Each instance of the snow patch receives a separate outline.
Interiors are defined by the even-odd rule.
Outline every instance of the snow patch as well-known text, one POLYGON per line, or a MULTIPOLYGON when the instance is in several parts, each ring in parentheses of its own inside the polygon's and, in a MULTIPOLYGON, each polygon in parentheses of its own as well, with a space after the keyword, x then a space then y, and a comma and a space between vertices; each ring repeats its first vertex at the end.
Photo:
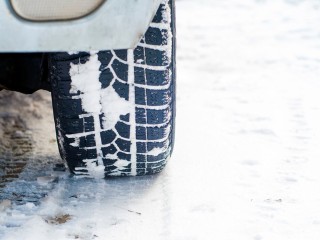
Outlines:
POLYGON ((69 51, 68 54, 70 55, 74 55, 80 53, 77 51, 69 51))
POLYGON ((78 167, 74 170, 76 170, 76 173, 84 175, 90 175, 88 176, 97 179, 101 179, 105 177, 104 172, 105 172, 105 168, 103 164, 98 164, 97 159, 87 159, 82 161, 86 163, 86 167, 84 168, 78 167), (88 174, 86 174, 82 172, 79 172, 82 170, 87 170, 88 172, 88 174))
POLYGON ((37 177, 37 180, 38 184, 42 185, 46 185, 50 183, 52 183, 58 181, 58 178, 54 176, 40 176, 42 177, 37 177))
POLYGON ((73 143, 70 143, 71 146, 75 147, 79 147, 80 139, 79 138, 75 138, 73 143))
POLYGON ((106 158, 115 160, 119 158, 118 157, 116 153, 114 154, 108 154, 107 153, 106 158))
POLYGON ((32 209, 36 207, 34 203, 30 202, 29 202, 25 204, 27 209, 32 209))
MULTIPOLYGON (((123 98, 121 98, 111 85, 105 89, 101 89, 101 84, 99 80, 100 72, 99 67, 100 69, 101 64, 98 58, 97 52, 91 52, 91 56, 87 62, 83 64, 75 64, 71 63, 70 72, 71 80, 72 80, 70 93, 75 94, 79 91, 81 92, 80 98, 83 110, 88 113, 95 113, 97 114, 104 113, 103 123, 104 129, 110 129, 114 127, 120 116, 126 114, 130 112, 130 103, 123 98)), ((79 98, 77 96, 73 98, 79 98)))
POLYGON ((99 69, 101 64, 96 53, 95 53, 90 56, 88 61, 84 64, 78 63, 80 64, 76 64, 70 63, 70 69, 69 73, 72 81, 70 93, 75 94, 79 91, 82 92, 80 96, 83 110, 89 113, 101 113, 100 93, 101 89, 101 84, 99 80, 100 75, 100 71, 99 69))
POLYGON ((130 111, 130 102, 126 101, 125 99, 120 97, 113 87, 109 87, 107 88, 102 90, 101 92, 101 96, 102 110, 104 114, 103 121, 103 126, 105 130, 107 130, 112 129, 116 124, 118 120, 119 122, 120 115, 125 115, 129 113, 130 111))
MULTIPOLYGON (((96 143, 97 159, 89 160, 84 160, 86 163, 86 169, 91 176, 99 178, 104 178, 104 165, 102 159, 102 152, 101 148, 102 146, 100 132, 101 132, 99 115, 102 111, 101 96, 101 84, 99 80, 100 74, 100 68, 101 64, 98 58, 97 52, 90 52, 90 56, 88 61, 83 64, 75 64, 71 63, 69 73, 72 81, 70 93, 75 94, 80 92, 80 96, 73 97, 74 99, 79 98, 81 99, 82 109, 86 112, 94 115, 95 141, 96 143)), ((70 136, 75 138, 75 142, 70 144, 71 146, 78 147, 79 145, 79 139, 75 136, 70 136)))
POLYGON ((129 100, 131 103, 129 108, 130 114, 130 135, 131 145, 130 149, 131 157, 131 175, 136 177, 137 173, 137 149, 136 128, 136 116, 135 93, 134 64, 134 51, 130 48, 127 52, 129 54, 127 55, 128 61, 128 82, 130 87, 129 88, 129 100))
POLYGON ((118 154, 108 154, 107 153, 106 158, 110 159, 117 160, 114 164, 117 168, 117 169, 114 173, 113 175, 117 175, 122 174, 118 171, 124 169, 125 167, 129 167, 127 166, 132 162, 125 160, 120 160, 117 155, 118 154))
POLYGON ((124 169, 123 168, 128 166, 130 163, 129 161, 123 160, 119 160, 113 165, 119 168, 118 170, 124 169))
POLYGON ((148 155, 155 156, 157 156, 164 152, 165 151, 161 148, 153 148, 152 150, 148 152, 148 155))

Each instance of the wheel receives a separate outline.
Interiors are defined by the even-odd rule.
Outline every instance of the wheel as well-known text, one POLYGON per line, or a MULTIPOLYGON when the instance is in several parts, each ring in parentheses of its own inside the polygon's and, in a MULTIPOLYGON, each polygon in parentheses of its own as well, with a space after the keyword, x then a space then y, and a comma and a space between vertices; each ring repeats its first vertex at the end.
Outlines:
POLYGON ((158 173, 162 170, 170 157, 173 149, 174 137, 175 103, 175 30, 174 4, 171 0, 164 0, 145 35, 135 49, 71 53, 49 53, 49 75, 52 86, 52 93, 53 107, 58 143, 61 156, 65 159, 72 173, 82 175, 93 175, 98 177, 117 176, 134 176, 158 173))

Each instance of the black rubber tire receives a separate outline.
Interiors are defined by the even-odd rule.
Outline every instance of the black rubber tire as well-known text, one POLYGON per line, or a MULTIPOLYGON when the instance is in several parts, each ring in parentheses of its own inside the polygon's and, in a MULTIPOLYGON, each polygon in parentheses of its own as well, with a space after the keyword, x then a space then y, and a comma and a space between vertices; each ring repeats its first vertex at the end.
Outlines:
POLYGON ((148 30, 138 45, 134 50, 123 50, 92 52, 66 53, 55 53, 49 54, 49 73, 52 86, 52 93, 53 107, 59 148, 62 158, 67 161, 70 170, 73 174, 108 176, 134 176, 158 173, 163 169, 172 152, 174 140, 175 102, 175 19, 174 2, 170 0, 164 0, 161 5, 148 30), (92 81, 89 89, 78 83, 85 77, 91 75, 87 82, 92 81), (88 100, 96 103, 88 105, 88 100))

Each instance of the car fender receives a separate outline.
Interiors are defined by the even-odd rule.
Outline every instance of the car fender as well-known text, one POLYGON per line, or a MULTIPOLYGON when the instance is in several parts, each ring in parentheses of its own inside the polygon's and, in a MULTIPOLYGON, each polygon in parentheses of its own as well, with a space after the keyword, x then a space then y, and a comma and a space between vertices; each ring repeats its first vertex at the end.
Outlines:
POLYGON ((60 21, 34 22, 22 19, 15 13, 10 4, 10 0, 2 0, 0 3, 0 52, 36 52, 69 51, 84 51, 134 48, 146 31, 162 0, 108 0, 97 10, 89 15, 76 20, 60 21))

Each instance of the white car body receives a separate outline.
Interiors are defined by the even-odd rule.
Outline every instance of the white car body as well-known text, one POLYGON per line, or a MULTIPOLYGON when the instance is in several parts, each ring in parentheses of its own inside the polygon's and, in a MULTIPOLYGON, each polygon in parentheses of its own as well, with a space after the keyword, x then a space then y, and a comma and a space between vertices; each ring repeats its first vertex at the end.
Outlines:
POLYGON ((146 31, 162 0, 108 0, 102 4, 100 8, 87 16, 74 20, 58 21, 34 22, 22 19, 15 13, 10 4, 10 0, 0 0, 0 52, 41 52, 64 51, 84 51, 134 48, 146 31))

